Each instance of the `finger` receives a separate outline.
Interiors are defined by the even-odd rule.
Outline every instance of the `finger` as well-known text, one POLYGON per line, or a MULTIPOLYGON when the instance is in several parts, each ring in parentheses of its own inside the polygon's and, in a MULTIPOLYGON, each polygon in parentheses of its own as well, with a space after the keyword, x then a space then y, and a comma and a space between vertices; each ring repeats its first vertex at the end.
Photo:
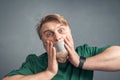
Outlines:
POLYGON ((45 46, 47 46, 47 50, 48 58, 51 59, 52 57, 52 56, 51 52, 52 54, 51 45, 50 41, 47 41, 47 45, 45 46))
POLYGON ((46 44, 46 49, 48 55, 49 52, 49 41, 47 41, 46 44))
POLYGON ((71 36, 67 36, 66 38, 67 42, 68 40, 70 44, 73 45, 73 40, 69 37, 71 36))
POLYGON ((53 59, 56 59, 56 50, 54 46, 52 49, 53 55, 53 59))
POLYGON ((53 58, 53 48, 52 50, 53 46, 52 42, 50 42, 49 45, 49 54, 51 61, 53 58))
POLYGON ((66 44, 65 43, 65 48, 66 48, 69 54, 70 54, 71 48, 66 44))
POLYGON ((67 36, 64 40, 66 44, 69 44, 69 39, 68 41, 67 36))
POLYGON ((51 41, 49 44, 49 49, 50 55, 52 52, 52 46, 53 48, 52 43, 51 41))
POLYGON ((70 41, 66 36, 65 40, 65 44, 67 44, 71 49, 73 45, 72 45, 70 41))
POLYGON ((72 36, 67 36, 66 39, 67 37, 68 41, 70 41, 71 44, 74 45, 72 36))

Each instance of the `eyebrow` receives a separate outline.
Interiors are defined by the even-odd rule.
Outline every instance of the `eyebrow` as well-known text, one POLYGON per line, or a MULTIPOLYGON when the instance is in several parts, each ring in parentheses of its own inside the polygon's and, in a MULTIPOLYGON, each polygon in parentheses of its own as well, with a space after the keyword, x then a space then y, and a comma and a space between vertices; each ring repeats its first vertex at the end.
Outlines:
MULTIPOLYGON (((43 31, 43 35, 44 34, 49 31, 52 32, 52 30, 48 30, 50 29, 43 31)), ((55 28, 58 28, 64 25, 62 24, 61 24, 55 28)))
POLYGON ((51 30, 47 30, 42 33, 45 34, 47 32, 53 32, 51 30))

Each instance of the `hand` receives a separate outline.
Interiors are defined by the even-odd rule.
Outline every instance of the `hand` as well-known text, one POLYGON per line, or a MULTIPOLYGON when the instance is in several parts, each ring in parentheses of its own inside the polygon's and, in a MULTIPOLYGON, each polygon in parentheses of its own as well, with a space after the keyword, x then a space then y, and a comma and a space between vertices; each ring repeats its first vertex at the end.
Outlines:
POLYGON ((76 52, 74 48, 73 40, 72 37, 68 37, 68 35, 65 39, 65 46, 67 50, 69 55, 68 56, 69 59, 72 64, 76 67, 80 66, 79 65, 79 58, 80 58, 78 54, 76 52))
POLYGON ((48 56, 48 66, 47 70, 55 75, 57 74, 58 68, 58 63, 56 59, 56 50, 54 46, 53 48, 53 43, 49 41, 47 41, 46 48, 46 49, 48 56))

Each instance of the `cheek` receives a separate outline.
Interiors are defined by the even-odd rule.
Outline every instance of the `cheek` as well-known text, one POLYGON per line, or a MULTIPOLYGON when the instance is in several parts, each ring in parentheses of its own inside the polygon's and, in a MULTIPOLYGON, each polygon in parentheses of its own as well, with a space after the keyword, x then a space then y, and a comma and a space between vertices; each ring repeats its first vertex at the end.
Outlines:
POLYGON ((53 41, 53 38, 47 38, 43 37, 42 40, 43 42, 52 41, 53 41))
POLYGON ((66 35, 62 36, 62 39, 65 40, 67 36, 68 38, 70 36, 70 34, 66 33, 66 35))
POLYGON ((44 39, 46 38, 42 39, 43 45, 46 46, 47 45, 47 41, 54 43, 54 40, 52 39, 44 39))
POLYGON ((66 35, 66 36, 71 37, 72 37, 71 33, 69 31, 66 35))
POLYGON ((70 33, 65 37, 68 37, 71 42, 73 43, 73 38, 71 33, 70 33))

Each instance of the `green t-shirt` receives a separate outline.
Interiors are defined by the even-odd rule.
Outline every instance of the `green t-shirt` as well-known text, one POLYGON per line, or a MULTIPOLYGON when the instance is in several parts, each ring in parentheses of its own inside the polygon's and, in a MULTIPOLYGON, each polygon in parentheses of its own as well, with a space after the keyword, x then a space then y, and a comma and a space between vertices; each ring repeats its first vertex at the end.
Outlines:
MULTIPOLYGON (((22 75, 29 75, 38 73, 43 71, 46 70, 46 69, 48 65, 48 60, 47 53, 45 53, 39 56, 37 56, 34 54, 29 55, 26 60, 18 70, 14 70, 6 75, 6 76, 19 75, 17 74, 22 75)), ((58 67, 59 69, 57 75, 55 76, 54 77, 52 80, 93 80, 93 71, 89 70, 80 70, 80 69, 75 67, 68 61, 65 63, 59 63, 58 67)), ((106 46, 101 48, 94 47, 90 47, 86 44, 81 46, 80 46, 76 48, 76 53, 77 51, 78 55, 86 57, 86 58, 89 57, 93 56, 100 53, 105 50, 105 49, 109 47, 110 46, 106 46)))

